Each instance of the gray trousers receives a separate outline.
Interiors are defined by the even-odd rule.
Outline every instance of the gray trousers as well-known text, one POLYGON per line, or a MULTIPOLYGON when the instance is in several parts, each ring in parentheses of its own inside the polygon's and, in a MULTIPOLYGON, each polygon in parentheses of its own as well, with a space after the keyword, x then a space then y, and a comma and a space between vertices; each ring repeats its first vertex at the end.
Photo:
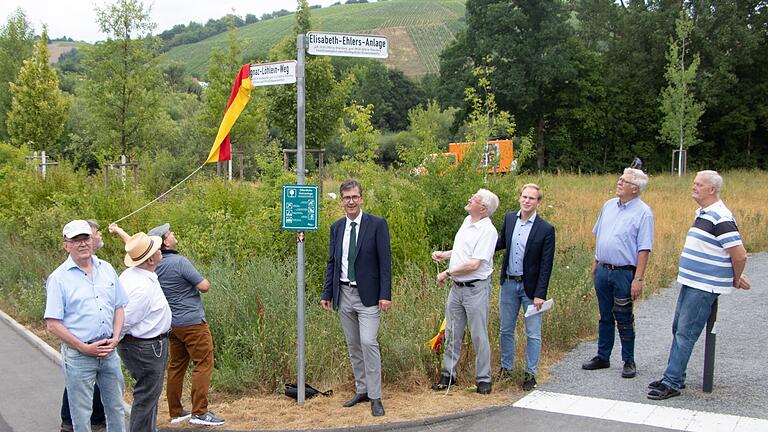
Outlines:
POLYGON ((360 394, 367 393, 370 399, 381 399, 381 359, 377 335, 380 322, 380 312, 378 305, 367 307, 362 304, 356 287, 341 286, 340 296, 339 315, 346 340, 350 359, 355 379, 356 393, 360 394))
POLYGON ((158 341, 152 341, 122 340, 118 346, 118 351, 123 362, 131 375, 136 381, 133 391, 133 401, 130 418, 130 432, 157 432, 157 413, 158 403, 163 387, 165 368, 168 355, 168 339, 164 338, 158 341))
POLYGON ((469 329, 476 355, 476 382, 491 382, 490 357, 490 347, 488 333, 489 300, 491 288, 490 278, 476 283, 471 287, 459 287, 453 284, 447 300, 446 311, 446 339, 447 343, 444 353, 442 374, 448 376, 456 376, 456 368, 461 352, 461 347, 464 336, 465 326, 469 323, 469 329))

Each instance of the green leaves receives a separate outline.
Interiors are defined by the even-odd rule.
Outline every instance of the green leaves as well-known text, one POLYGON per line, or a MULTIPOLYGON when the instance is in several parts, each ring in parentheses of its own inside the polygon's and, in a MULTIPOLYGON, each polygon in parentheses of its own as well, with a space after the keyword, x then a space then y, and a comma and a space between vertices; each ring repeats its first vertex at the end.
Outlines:
POLYGON ((61 92, 58 77, 48 63, 47 34, 44 29, 42 36, 35 44, 33 56, 24 61, 15 82, 10 84, 10 89, 12 96, 11 110, 8 114, 7 125, 11 141, 16 145, 29 144, 33 150, 48 150, 52 147, 62 133, 72 104, 72 99, 61 92))

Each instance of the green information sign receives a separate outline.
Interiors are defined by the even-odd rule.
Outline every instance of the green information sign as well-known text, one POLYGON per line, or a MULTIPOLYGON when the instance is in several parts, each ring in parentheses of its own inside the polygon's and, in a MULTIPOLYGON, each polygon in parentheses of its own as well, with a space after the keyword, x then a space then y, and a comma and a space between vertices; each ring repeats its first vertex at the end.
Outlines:
POLYGON ((318 206, 318 187, 315 185, 283 185, 282 210, 282 224, 281 229, 298 231, 313 230, 318 230, 318 218, 317 214, 318 206))

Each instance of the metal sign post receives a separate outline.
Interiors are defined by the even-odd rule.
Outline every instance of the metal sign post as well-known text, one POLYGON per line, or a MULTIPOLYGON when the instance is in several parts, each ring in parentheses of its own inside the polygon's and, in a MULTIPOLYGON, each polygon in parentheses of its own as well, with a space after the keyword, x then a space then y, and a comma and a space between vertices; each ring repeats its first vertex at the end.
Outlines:
MULTIPOLYGON (((298 391, 297 402, 300 407, 304 404, 305 396, 305 378, 304 374, 305 362, 304 348, 305 344, 305 305, 304 295, 305 281, 304 232, 300 230, 297 234, 297 362, 297 387, 298 391)), ((297 59, 296 70, 297 92, 297 183, 303 186, 305 173, 305 43, 305 34, 298 34, 297 39, 297 59)))
POLYGON ((711 311, 706 327, 705 343, 704 362, 703 387, 703 391, 707 393, 711 393, 713 389, 713 383, 715 356, 716 334, 715 325, 717 317, 718 305, 718 299, 715 299, 714 303, 712 304, 711 311))

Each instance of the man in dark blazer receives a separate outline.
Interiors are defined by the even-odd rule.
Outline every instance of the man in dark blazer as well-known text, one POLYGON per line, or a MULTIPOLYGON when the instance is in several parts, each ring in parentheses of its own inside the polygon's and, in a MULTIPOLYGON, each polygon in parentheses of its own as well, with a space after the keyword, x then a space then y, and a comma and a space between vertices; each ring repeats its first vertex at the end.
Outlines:
POLYGON ((343 407, 351 407, 361 402, 370 401, 372 416, 383 416, 385 412, 381 400, 381 360, 377 336, 381 312, 391 309, 391 262, 389 229, 385 219, 362 212, 363 187, 356 180, 345 180, 340 187, 341 200, 346 216, 333 223, 330 228, 330 245, 321 305, 326 310, 338 310, 346 340, 355 380, 356 395, 345 403, 343 407))
MULTIPOLYGON (((555 231, 553 226, 538 215, 536 211, 540 205, 543 195, 539 186, 533 183, 522 186, 519 199, 520 211, 507 213, 497 241, 496 250, 505 249, 504 257, 502 262, 500 300, 501 333, 500 342, 502 352, 500 378, 510 378, 514 364, 515 344, 515 330, 518 312, 522 305, 524 314, 529 306, 533 306, 536 310, 540 310, 546 298, 549 281, 552 270, 555 246, 555 231)), ((538 313, 525 317, 526 337, 526 366, 522 388, 528 392, 537 386, 535 376, 541 351, 541 336, 542 314, 538 313)))

